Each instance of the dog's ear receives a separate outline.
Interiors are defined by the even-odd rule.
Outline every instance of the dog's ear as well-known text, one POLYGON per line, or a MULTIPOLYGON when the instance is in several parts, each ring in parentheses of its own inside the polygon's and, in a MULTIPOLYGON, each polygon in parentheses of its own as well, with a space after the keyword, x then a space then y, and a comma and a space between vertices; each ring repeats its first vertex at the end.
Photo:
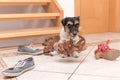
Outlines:
POLYGON ((76 19, 80 21, 80 16, 77 16, 76 19))
POLYGON ((66 24, 66 18, 65 18, 61 20, 62 25, 65 26, 66 24))

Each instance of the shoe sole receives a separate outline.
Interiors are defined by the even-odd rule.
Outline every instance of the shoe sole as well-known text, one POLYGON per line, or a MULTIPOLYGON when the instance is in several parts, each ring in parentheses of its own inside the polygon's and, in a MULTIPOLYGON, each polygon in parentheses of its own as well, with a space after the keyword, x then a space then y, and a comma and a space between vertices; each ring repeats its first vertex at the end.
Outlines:
POLYGON ((24 52, 17 52, 18 54, 22 54, 33 55, 40 55, 44 53, 35 52, 37 53, 24 52))
POLYGON ((6 77, 16 77, 24 73, 25 72, 26 72, 33 69, 35 67, 33 66, 31 67, 30 67, 18 73, 8 73, 2 72, 2 74, 6 77))

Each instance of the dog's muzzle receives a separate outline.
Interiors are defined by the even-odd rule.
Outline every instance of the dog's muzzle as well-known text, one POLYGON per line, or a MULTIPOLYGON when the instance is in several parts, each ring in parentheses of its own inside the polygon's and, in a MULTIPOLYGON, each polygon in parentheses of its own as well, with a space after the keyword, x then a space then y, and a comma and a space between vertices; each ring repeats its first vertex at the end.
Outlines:
POLYGON ((78 32, 79 31, 75 31, 72 33, 74 37, 75 36, 76 36, 78 32))
POLYGON ((78 33, 79 32, 77 28, 73 28, 70 30, 70 34, 71 33, 74 38, 78 33))

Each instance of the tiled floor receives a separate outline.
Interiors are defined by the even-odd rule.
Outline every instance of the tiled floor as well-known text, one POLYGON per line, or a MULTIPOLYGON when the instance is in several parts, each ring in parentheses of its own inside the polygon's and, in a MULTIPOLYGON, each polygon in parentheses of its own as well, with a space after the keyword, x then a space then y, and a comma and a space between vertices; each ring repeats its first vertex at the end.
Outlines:
MULTIPOLYGON (((102 59, 98 60, 95 59, 94 54, 95 49, 97 48, 95 44, 94 43, 102 42, 109 39, 110 40, 111 40, 110 46, 111 48, 120 49, 120 36, 119 38, 120 33, 102 33, 104 34, 99 34, 85 35, 85 37, 88 43, 93 44, 95 45, 89 45, 87 49, 87 50, 84 51, 80 53, 80 57, 78 58, 62 58, 59 56, 52 56, 54 57, 42 55, 36 56, 32 56, 34 58, 35 64, 36 64, 34 69, 23 74, 15 79, 9 79, 12 80, 47 80, 120 80, 120 60, 116 61, 111 61, 102 59)), ((5 64, 9 67, 10 67, 16 64, 18 60, 21 60, 31 56, 31 55, 17 55, 19 56, 3 57, 2 58, 5 64)), ((2 78, 2 75, 0 75, 0 80, 6 80, 2 78)), ((1 70, 2 70, 2 66, 0 69, 1 70)), ((16 51, 15 49, 14 53, 16 51)), ((6 52, 5 50, 4 52, 6 52)))

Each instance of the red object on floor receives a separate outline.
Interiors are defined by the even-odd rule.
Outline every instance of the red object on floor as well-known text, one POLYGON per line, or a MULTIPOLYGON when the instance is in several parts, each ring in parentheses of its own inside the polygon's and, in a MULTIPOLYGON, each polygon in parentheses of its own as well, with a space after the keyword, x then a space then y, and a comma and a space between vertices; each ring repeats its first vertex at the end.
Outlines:
POLYGON ((103 43, 102 43, 98 45, 98 49, 95 51, 105 53, 109 50, 111 50, 108 45, 110 41, 111 40, 107 40, 105 44, 103 43))

